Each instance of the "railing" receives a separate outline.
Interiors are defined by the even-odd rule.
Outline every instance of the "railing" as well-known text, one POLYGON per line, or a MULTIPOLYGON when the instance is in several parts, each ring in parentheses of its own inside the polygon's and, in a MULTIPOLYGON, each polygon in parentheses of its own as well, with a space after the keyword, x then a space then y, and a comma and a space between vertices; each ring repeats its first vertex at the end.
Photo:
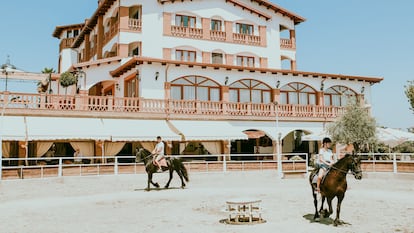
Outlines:
MULTIPOLYGON (((76 164, 73 157, 29 158, 3 158, 3 179, 21 179, 40 178, 70 176, 94 176, 107 175, 130 174, 141 174, 145 173, 144 165, 141 161, 135 162, 136 156, 96 156, 92 157, 82 157, 82 162, 76 164)), ((221 154, 217 155, 190 155, 170 156, 182 158, 186 167, 189 172, 221 172, 244 171, 251 171, 278 170, 278 164, 274 154, 221 154)), ((380 154, 361 154, 363 158, 361 165, 363 172, 371 172, 414 173, 414 153, 384 153, 380 154)), ((281 155, 281 172, 285 175, 292 173, 306 176, 311 168, 308 163, 308 157, 307 153, 286 153, 281 155)))
POLYGON ((226 33, 225 31, 221 31, 211 30, 210 32, 210 36, 211 40, 218 41, 225 41, 226 39, 226 33))
POLYGON ((142 31, 142 23, 141 19, 136 19, 130 18, 128 23, 129 29, 134 30, 139 32, 142 31))
POLYGON ((281 38, 280 41, 280 48, 285 49, 295 49, 296 47, 295 42, 294 40, 281 38))
POLYGON ((203 29, 198 28, 194 28, 179 26, 172 25, 171 28, 171 33, 173 36, 182 37, 192 38, 201 39, 203 36, 203 29))
POLYGON ((73 43, 74 42, 76 38, 75 37, 73 38, 65 38, 61 40, 60 45, 60 51, 66 48, 70 48, 73 43))
MULTIPOLYGON (((75 162, 73 157, 52 157, 30 158, 3 158, 3 164, 10 164, 8 165, 3 165, 3 179, 21 179, 40 178, 70 176, 91 176, 127 174, 141 174, 146 172, 142 161, 136 162, 136 156, 95 156, 93 157, 82 157, 82 162, 75 162), (17 164, 26 164, 24 165, 15 165, 17 164)), ((173 157, 178 157, 182 158, 188 172, 226 172, 230 171, 269 170, 277 170, 277 160, 272 159, 276 156, 272 154, 220 154, 218 155, 190 155, 170 156, 173 157)), ((294 172, 306 174, 308 173, 307 153, 298 153, 294 154, 282 154, 282 172, 287 173, 294 172), (306 158, 299 160, 287 160, 287 156, 294 156, 294 155, 306 158)))
POLYGON ((130 97, 96 96, 66 95, 56 95, 16 93, 10 93, 0 92, 0 108, 9 99, 13 99, 7 106, 7 112, 25 109, 30 116, 32 110, 42 110, 55 111, 59 114, 63 114, 67 112, 71 114, 86 112, 143 113, 168 114, 185 115, 206 115, 231 117, 236 116, 240 117, 251 116, 259 118, 266 118, 275 117, 278 111, 279 117, 286 117, 313 118, 334 118, 344 114, 345 107, 328 106, 306 105, 279 104, 277 111, 273 103, 258 103, 218 102, 193 100, 172 100, 136 98, 130 97))
POLYGON ((250 35, 237 33, 233 33, 233 41, 236 43, 244 44, 255 45, 260 45, 261 41, 261 40, 260 36, 250 35))
POLYGON ((105 44, 109 42, 114 36, 118 34, 118 32, 119 22, 115 22, 117 23, 112 24, 107 32, 105 32, 104 37, 103 43, 105 44))

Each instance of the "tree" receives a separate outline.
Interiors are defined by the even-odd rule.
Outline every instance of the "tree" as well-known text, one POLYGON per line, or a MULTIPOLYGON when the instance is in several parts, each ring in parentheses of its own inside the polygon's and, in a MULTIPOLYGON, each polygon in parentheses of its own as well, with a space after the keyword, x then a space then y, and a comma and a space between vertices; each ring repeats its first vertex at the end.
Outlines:
POLYGON ((330 136, 331 134, 333 142, 338 142, 342 144, 353 144, 356 153, 360 152, 364 145, 372 144, 376 142, 376 122, 374 118, 372 118, 366 108, 362 107, 358 101, 351 101, 347 106, 344 114, 336 121, 328 126, 327 130, 330 136))
POLYGON ((55 71, 53 68, 44 68, 41 72, 44 74, 49 74, 48 78, 45 79, 38 82, 37 85, 38 86, 37 89, 38 93, 45 93, 48 89, 50 94, 51 91, 50 86, 51 78, 51 74, 56 72, 55 71))
POLYGON ((405 95, 406 95, 411 106, 410 109, 411 110, 414 112, 414 80, 406 82, 409 83, 403 87, 405 87, 405 95))
POLYGON ((67 93, 67 87, 68 87, 75 84, 77 81, 77 77, 73 74, 70 72, 65 72, 60 75, 60 77, 59 82, 61 86, 65 88, 65 97, 67 93))

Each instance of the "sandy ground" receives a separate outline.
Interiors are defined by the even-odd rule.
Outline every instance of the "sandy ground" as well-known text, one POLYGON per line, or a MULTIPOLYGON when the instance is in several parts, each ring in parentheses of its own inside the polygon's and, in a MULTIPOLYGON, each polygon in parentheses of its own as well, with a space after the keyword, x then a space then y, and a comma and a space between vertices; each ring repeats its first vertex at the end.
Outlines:
MULTIPOLYGON (((8 180, 0 182, 0 232, 10 233, 41 232, 74 232, 119 233, 140 232, 163 233, 171 232, 194 233, 220 233, 305 232, 370 232, 374 233, 381 232, 414 232, 414 174, 384 174, 372 173, 364 174, 364 178, 358 181, 348 174, 349 188, 342 206, 341 218, 345 223, 336 228, 331 224, 335 215, 320 222, 312 222, 314 210, 310 187, 306 178, 294 178, 279 179, 274 171, 253 172, 205 173, 190 173, 190 181, 186 189, 181 189, 178 177, 173 180, 171 189, 156 190, 149 192, 143 190, 146 184, 145 174, 92 177, 70 177, 28 180, 8 180), (226 218, 225 201, 235 198, 253 198, 262 200, 262 216, 267 223, 252 225, 231 225, 218 222, 226 218)), ((156 174, 155 178, 163 185, 167 178, 167 174, 156 174)))

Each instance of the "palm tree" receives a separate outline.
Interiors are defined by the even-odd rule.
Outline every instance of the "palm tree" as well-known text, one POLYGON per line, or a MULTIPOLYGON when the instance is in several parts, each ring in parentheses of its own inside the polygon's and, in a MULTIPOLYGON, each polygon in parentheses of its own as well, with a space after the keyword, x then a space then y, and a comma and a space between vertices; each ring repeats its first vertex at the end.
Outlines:
POLYGON ((38 82, 37 86, 39 87, 37 89, 39 93, 45 93, 48 89, 49 91, 49 95, 51 92, 50 84, 51 82, 51 74, 56 72, 55 71, 53 68, 44 68, 41 72, 44 74, 49 74, 48 78, 44 80, 38 82))

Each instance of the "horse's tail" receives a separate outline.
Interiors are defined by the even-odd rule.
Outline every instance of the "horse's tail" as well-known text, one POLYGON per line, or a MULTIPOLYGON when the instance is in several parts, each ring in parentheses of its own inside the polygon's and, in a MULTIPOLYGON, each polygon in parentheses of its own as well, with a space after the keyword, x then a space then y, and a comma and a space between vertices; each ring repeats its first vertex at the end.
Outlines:
POLYGON ((185 166, 184 165, 183 161, 180 159, 175 159, 175 162, 178 170, 180 171, 184 178, 186 182, 189 182, 189 179, 187 170, 185 166))

